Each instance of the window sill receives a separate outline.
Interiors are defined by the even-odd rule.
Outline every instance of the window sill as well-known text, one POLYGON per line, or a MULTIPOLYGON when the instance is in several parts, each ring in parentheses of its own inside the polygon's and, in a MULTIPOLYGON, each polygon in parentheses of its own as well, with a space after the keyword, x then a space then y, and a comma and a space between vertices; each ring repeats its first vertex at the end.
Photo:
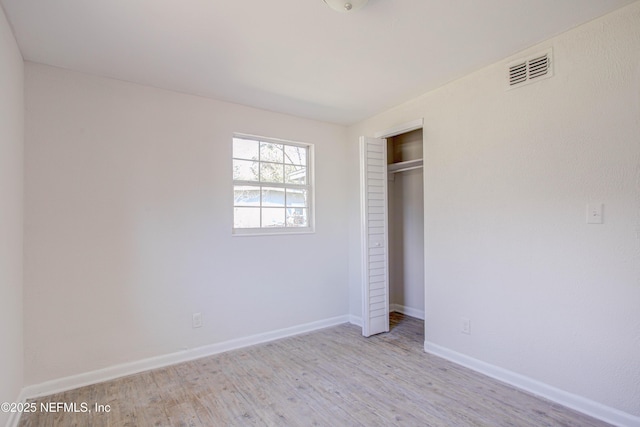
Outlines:
POLYGON ((232 236, 242 237, 247 236, 267 236, 286 235, 309 234, 315 234, 315 229, 310 227, 303 228, 292 228, 288 229, 284 228, 272 229, 247 228, 243 229, 232 229, 232 236))

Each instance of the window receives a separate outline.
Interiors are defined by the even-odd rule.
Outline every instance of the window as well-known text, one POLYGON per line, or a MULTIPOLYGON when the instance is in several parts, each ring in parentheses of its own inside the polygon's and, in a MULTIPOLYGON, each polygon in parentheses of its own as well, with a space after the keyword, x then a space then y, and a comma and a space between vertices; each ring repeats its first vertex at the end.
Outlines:
POLYGON ((309 232, 313 231, 312 205, 313 195, 313 188, 311 168, 313 147, 311 145, 251 136, 235 135, 233 141, 234 227, 234 234, 253 234, 309 232))

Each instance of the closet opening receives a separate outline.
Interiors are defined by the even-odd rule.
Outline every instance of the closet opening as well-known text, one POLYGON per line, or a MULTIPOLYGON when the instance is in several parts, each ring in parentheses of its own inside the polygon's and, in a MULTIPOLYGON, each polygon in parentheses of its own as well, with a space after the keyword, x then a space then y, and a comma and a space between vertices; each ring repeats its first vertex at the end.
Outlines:
POLYGON ((387 192, 388 233, 389 291, 389 311, 424 320, 425 293, 424 278, 424 194, 423 171, 423 130, 421 128, 387 138, 387 175, 388 179, 387 192))
POLYGON ((365 337, 389 331, 403 315, 412 317, 416 323, 425 318, 424 246, 423 141, 423 119, 418 119, 378 133, 373 137, 360 136, 360 179, 362 274, 362 332, 365 337))

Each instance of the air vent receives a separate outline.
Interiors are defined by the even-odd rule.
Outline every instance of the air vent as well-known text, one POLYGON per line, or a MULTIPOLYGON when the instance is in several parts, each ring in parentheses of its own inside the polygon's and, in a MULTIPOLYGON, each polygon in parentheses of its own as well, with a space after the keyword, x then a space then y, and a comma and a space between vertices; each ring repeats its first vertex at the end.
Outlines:
POLYGON ((527 79, 527 71, 528 67, 526 62, 518 64, 509 67, 509 84, 512 86, 521 83, 525 82, 527 79))
POLYGON ((531 56, 531 57, 512 62, 508 66, 508 89, 518 87, 551 77, 553 75, 552 64, 552 52, 550 48, 548 51, 531 56))

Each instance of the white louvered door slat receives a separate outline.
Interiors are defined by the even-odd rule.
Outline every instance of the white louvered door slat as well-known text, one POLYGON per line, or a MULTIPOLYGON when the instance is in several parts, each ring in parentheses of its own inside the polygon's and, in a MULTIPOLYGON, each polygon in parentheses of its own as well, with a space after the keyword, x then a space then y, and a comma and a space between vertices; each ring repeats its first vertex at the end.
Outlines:
POLYGON ((360 143, 361 165, 361 193, 363 269, 363 335, 368 336, 389 331, 389 313, 388 244, 387 187, 386 140, 362 137, 360 143))

